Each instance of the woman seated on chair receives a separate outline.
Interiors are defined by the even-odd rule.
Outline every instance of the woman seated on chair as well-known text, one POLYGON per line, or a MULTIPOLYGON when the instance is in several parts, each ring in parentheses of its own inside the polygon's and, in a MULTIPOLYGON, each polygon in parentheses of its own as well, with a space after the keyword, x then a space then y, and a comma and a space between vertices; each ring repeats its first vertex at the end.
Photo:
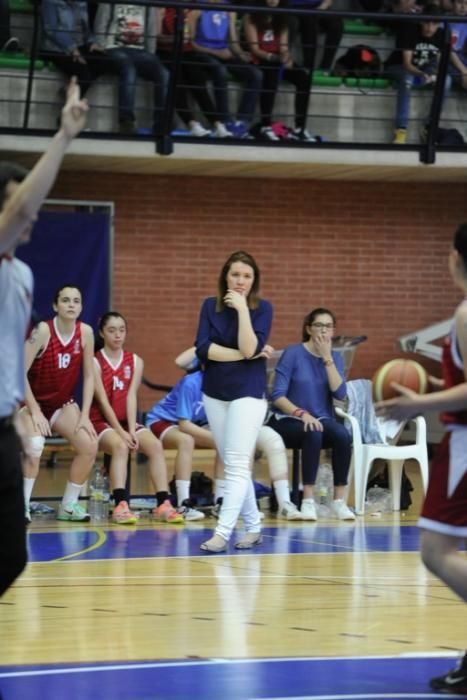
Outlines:
POLYGON ((333 398, 343 399, 346 395, 343 361, 338 352, 332 350, 332 338, 335 325, 335 318, 332 312, 324 308, 316 308, 305 317, 303 325, 303 342, 286 348, 277 365, 272 393, 272 400, 275 411, 267 423, 281 435, 287 448, 301 448, 304 491, 301 511, 303 519, 316 520, 317 514, 313 494, 313 486, 316 479, 321 449, 332 448, 332 464, 334 479, 334 499, 330 508, 335 518, 342 520, 354 520, 355 516, 345 503, 344 497, 351 456, 351 438, 345 427, 336 420, 333 408, 333 398))

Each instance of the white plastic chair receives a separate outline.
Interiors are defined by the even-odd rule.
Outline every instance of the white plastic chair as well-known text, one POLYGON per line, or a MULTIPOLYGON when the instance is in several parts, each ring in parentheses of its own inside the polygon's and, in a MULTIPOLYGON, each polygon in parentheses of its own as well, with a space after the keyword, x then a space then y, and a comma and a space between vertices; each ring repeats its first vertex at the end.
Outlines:
POLYGON ((367 483, 373 461, 378 458, 386 461, 388 465, 389 485, 392 495, 392 506, 394 511, 400 511, 400 500, 403 464, 407 459, 416 459, 420 466, 423 489, 425 494, 428 486, 428 458, 426 438, 426 422, 423 416, 419 416, 414 419, 416 435, 415 443, 407 445, 366 444, 362 442, 361 430, 358 421, 339 407, 336 407, 336 415, 348 419, 351 425, 353 438, 353 452, 349 477, 353 472, 355 508, 356 513, 360 515, 364 513, 367 483))

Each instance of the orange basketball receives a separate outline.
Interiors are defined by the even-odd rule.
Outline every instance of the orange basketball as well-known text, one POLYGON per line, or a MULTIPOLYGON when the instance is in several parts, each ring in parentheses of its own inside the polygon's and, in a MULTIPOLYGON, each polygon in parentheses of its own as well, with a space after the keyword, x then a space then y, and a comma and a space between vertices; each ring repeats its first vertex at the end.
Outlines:
POLYGON ((391 383, 395 382, 420 394, 426 393, 428 388, 428 382, 427 373, 423 367, 417 362, 413 360, 399 358, 386 363, 376 371, 373 377, 373 397, 375 401, 385 400, 399 395, 397 391, 391 387, 391 383))

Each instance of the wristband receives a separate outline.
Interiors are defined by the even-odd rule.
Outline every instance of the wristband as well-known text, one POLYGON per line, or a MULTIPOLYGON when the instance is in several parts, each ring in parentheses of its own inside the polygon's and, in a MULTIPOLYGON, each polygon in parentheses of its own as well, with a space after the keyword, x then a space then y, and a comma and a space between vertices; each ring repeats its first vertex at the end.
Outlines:
POLYGON ((298 408, 293 411, 292 416, 295 416, 301 418, 306 412, 304 409, 298 408))
POLYGON ((328 359, 330 360, 323 360, 323 365, 327 367, 330 366, 334 364, 334 360, 332 359, 328 359))

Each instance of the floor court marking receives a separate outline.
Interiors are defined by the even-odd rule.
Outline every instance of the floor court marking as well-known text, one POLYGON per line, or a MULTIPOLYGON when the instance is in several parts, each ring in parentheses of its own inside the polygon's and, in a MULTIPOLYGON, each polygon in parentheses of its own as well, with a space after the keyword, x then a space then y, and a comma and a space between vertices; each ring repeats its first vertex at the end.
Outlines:
MULTIPOLYGON (((243 665, 266 664, 315 662, 332 664, 341 661, 347 663, 355 661, 369 661, 407 659, 452 658, 453 651, 436 653, 432 652, 410 652, 390 655, 313 657, 266 657, 244 658, 217 658, 213 657, 206 659, 174 660, 151 662, 140 662, 121 664, 103 663, 90 666, 59 666, 55 668, 40 668, 28 671, 16 671, 0 672, 0 678, 69 674, 90 673, 113 671, 126 671, 144 669, 156 669, 182 667, 189 667, 225 665, 243 665)), ((274 698, 274 700, 284 700, 284 698, 274 698)), ((43 666, 51 665, 46 662, 43 666)), ((301 699, 294 696, 294 700, 301 699)), ((312 698, 316 700, 316 696, 312 698)))
POLYGON ((54 563, 69 560, 73 558, 90 552, 95 550, 104 545, 107 540, 107 534, 100 528, 93 528, 86 531, 89 532, 93 532, 97 535, 98 539, 94 544, 87 547, 79 551, 54 559, 46 563, 54 563))

